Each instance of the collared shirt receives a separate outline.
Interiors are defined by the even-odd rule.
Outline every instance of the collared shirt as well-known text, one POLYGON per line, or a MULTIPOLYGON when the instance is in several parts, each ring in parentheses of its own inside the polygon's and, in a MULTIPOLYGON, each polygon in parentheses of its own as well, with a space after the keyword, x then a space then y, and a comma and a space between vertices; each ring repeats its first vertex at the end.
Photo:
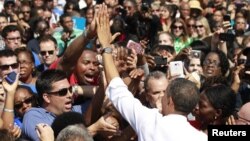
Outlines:
POLYGON ((181 141, 185 140, 192 141, 207 141, 208 139, 206 134, 194 128, 187 120, 186 116, 176 114, 172 114, 165 116, 159 113, 157 109, 150 109, 142 105, 138 99, 134 98, 132 94, 124 83, 121 78, 117 77, 112 80, 106 90, 106 94, 112 102, 116 108, 121 114, 129 123, 136 132, 140 141, 181 141))
MULTIPOLYGON (((45 109, 40 107, 41 108, 32 108, 28 111, 25 114, 23 120, 23 125, 22 129, 23 137, 26 139, 34 141, 39 141, 39 139, 36 132, 36 125, 40 123, 44 123, 50 125, 51 125, 56 117, 53 113, 49 112, 45 109)), ((72 111, 77 112, 82 114, 83 113, 86 111, 88 104, 89 106, 90 101, 89 101, 87 102, 86 102, 82 105, 77 105, 73 106, 72 111)))
MULTIPOLYGON (((61 39, 63 33, 63 29, 62 31, 56 32, 53 34, 53 36, 57 41, 58 48, 59 50, 59 54, 58 54, 59 56, 62 55, 63 51, 64 53, 65 46, 65 42, 62 40, 61 39)), ((83 31, 78 29, 73 29, 73 33, 70 35, 75 37, 73 38, 72 38, 68 41, 67 45, 68 45, 76 38, 81 35, 83 31)))

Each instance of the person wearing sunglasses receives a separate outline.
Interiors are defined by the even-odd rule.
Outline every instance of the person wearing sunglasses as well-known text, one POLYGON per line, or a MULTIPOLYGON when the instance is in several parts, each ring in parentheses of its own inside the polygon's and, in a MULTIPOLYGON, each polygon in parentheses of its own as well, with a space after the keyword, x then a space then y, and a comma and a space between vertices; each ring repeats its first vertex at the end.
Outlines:
POLYGON ((5 77, 10 73, 13 71, 17 73, 21 72, 20 71, 20 67, 18 62, 17 57, 14 52, 14 51, 7 49, 3 50, 0 50, 0 78, 4 78, 5 77))
POLYGON ((43 63, 36 67, 36 68, 39 72, 43 72, 43 71, 48 69, 51 64, 55 62, 58 58, 57 55, 59 52, 59 51, 57 47, 57 43, 54 37, 50 36, 45 36, 41 38, 39 44, 40 50, 40 54, 39 52, 40 58, 41 58, 43 63))

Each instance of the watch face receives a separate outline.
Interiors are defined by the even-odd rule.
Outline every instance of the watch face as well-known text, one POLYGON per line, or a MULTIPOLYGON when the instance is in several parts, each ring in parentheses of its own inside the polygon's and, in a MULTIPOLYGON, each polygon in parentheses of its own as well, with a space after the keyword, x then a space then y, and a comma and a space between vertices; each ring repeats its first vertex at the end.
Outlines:
POLYGON ((113 49, 109 47, 108 48, 104 48, 102 53, 112 53, 113 49))

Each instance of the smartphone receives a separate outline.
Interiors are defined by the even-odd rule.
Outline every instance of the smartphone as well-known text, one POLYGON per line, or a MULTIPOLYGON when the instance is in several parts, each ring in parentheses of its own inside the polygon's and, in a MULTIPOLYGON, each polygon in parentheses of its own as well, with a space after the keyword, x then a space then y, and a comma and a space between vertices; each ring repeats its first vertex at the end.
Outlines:
POLYGON ((235 37, 235 35, 231 33, 220 33, 219 35, 219 39, 223 41, 234 41, 235 37))
POLYGON ((6 80, 9 84, 13 84, 15 82, 16 78, 16 74, 17 75, 14 71, 10 73, 9 73, 5 79, 6 79, 6 80))
POLYGON ((192 50, 191 53, 191 57, 194 58, 201 58, 201 51, 199 50, 192 50))
POLYGON ((169 68, 169 69, 171 77, 183 77, 184 75, 183 62, 181 61, 172 61, 171 63, 170 61, 169 68))
POLYGON ((154 57, 154 61, 156 65, 157 66, 166 65, 167 63, 167 58, 165 58, 161 56, 152 56, 154 57))
POLYGON ((223 17, 223 21, 227 21, 231 22, 231 18, 230 15, 226 15, 223 17))
POLYGON ((135 50, 137 54, 142 54, 143 53, 143 49, 140 44, 132 40, 129 40, 126 47, 130 49, 134 49, 135 50))

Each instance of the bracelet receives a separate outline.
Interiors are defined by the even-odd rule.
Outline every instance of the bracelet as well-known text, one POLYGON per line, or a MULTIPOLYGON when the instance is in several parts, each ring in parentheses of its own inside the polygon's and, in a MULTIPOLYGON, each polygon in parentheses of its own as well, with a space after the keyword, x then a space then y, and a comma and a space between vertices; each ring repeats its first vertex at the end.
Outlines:
POLYGON ((4 108, 3 111, 6 112, 13 113, 15 111, 11 109, 4 108))

